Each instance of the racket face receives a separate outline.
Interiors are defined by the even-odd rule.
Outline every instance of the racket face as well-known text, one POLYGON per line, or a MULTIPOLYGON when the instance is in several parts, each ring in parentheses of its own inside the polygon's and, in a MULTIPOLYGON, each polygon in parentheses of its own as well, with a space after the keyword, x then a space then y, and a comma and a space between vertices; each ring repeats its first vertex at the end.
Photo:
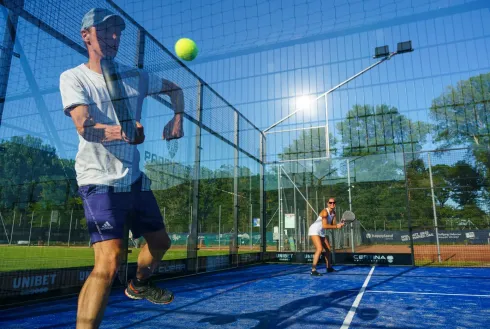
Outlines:
POLYGON ((167 141, 167 149, 169 153, 170 157, 170 158, 174 158, 174 157, 178 150, 178 140, 176 139, 172 139, 174 140, 167 141))
POLYGON ((345 211, 342 216, 342 220, 346 222, 350 222, 355 221, 356 218, 354 213, 350 211, 345 211))

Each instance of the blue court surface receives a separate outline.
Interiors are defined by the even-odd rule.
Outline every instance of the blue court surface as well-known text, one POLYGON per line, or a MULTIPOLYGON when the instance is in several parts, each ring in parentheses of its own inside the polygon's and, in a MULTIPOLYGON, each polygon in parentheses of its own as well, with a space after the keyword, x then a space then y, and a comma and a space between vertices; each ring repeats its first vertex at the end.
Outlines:
MULTIPOLYGON (((175 292, 175 301, 169 305, 155 305, 145 301, 134 301, 125 297, 122 289, 113 290, 101 328, 328 328, 485 328, 490 328, 490 268, 422 268, 400 267, 361 267, 337 266, 338 272, 318 277, 310 277, 308 265, 267 264, 164 281, 160 283, 175 292)), ((75 328, 76 298, 71 298, 0 311, 0 328, 75 328)))

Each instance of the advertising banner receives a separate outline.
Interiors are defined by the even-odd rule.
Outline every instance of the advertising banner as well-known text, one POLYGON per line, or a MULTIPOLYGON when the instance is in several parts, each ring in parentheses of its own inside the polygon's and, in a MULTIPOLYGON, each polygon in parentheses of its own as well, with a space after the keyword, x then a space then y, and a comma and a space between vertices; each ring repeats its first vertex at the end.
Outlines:
MULTIPOLYGON (((462 231, 439 230, 439 242, 444 243, 489 244, 490 230, 468 230, 462 231)), ((366 244, 380 242, 385 243, 408 244, 410 241, 409 231, 365 231, 362 238, 366 244)), ((433 244, 436 243, 435 230, 414 230, 412 235, 414 243, 425 242, 433 244)))

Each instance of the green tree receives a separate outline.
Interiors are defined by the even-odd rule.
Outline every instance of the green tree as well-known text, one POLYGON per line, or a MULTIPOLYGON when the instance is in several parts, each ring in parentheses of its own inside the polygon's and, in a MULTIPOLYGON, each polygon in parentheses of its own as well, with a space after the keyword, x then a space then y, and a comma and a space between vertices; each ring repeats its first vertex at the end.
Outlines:
MULTIPOLYGON (((283 166, 293 172, 311 171, 318 181, 304 184, 324 195, 338 197, 339 204, 346 210, 348 206, 347 161, 349 165, 353 211, 357 211, 365 226, 373 228, 375 222, 393 221, 399 228, 399 220, 405 220, 406 202, 403 152, 415 152, 420 150, 425 142, 430 129, 430 124, 411 120, 399 112, 397 108, 382 104, 374 107, 370 105, 355 105, 347 113, 344 119, 336 124, 338 135, 331 139, 332 154, 340 157, 317 162, 313 166, 303 162, 304 169, 292 164, 283 166)), ((302 132, 299 137, 284 149, 283 153, 278 156, 282 159, 293 159, 324 156, 325 146, 324 130, 314 128, 314 130, 302 132)), ((427 204, 426 198, 420 197, 422 203, 427 204)), ((417 212, 427 208, 422 205, 417 212)))
POLYGON ((30 136, 21 137, 16 136, 0 144, 0 208, 18 208, 26 209, 28 205, 41 201, 45 204, 63 204, 70 198, 76 197, 75 192, 76 188, 74 168, 74 162, 71 160, 59 159, 54 148, 43 143, 41 139, 30 136))
MULTIPOLYGON (((302 130, 298 138, 292 141, 290 145, 286 146, 282 152, 278 155, 281 160, 312 158, 323 157, 326 153, 325 128, 313 128, 315 129, 302 130)), ((331 133, 329 137, 330 145, 330 153, 333 155, 337 154, 337 150, 334 146, 337 140, 331 133)))
POLYGON ((457 198, 461 205, 477 203, 482 206, 482 210, 488 212, 488 207, 484 206, 490 202, 490 88, 490 73, 485 73, 460 81, 454 86, 448 86, 442 94, 433 100, 430 110, 430 117, 435 121, 434 130, 435 140, 441 144, 440 148, 445 148, 464 145, 470 147, 466 157, 472 162, 476 162, 474 166, 467 165, 458 170, 462 180, 466 174, 479 179, 470 179, 471 188, 467 186, 466 191, 461 190, 457 198))
POLYGON ((452 189, 451 197, 462 206, 475 205, 481 189, 482 187, 482 178, 477 170, 469 164, 464 161, 457 161, 450 169, 447 178, 449 185, 452 189))
POLYGON ((471 144, 490 145, 490 110, 489 106, 490 98, 490 73, 486 73, 458 82, 456 86, 448 86, 445 91, 438 97, 433 100, 430 110, 430 116, 435 122, 434 129, 436 141, 441 142, 443 147, 448 147, 454 145, 471 144))
POLYGON ((375 107, 368 105, 354 105, 352 109, 347 112, 345 119, 337 124, 337 129, 340 133, 339 137, 342 148, 342 156, 346 157, 355 156, 361 156, 370 154, 415 152, 420 150, 425 142, 431 125, 418 121, 412 121, 402 114, 400 114, 397 108, 382 104, 375 107))

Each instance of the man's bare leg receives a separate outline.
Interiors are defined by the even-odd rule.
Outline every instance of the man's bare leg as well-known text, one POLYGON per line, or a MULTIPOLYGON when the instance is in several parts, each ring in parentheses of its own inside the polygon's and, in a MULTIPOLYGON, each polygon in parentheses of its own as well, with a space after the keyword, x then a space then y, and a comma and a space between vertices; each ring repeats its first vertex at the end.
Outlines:
POLYGON ((147 243, 142 249, 139 254, 137 262, 138 264, 137 273, 136 275, 137 279, 143 280, 148 279, 156 268, 166 252, 170 248, 171 244, 170 238, 165 230, 160 230, 160 231, 144 234, 144 237, 147 243))
POLYGON ((93 246, 95 254, 95 263, 94 268, 83 286, 78 298, 77 329, 89 329, 98 328, 102 320, 114 278, 116 277, 120 262, 120 257, 122 249, 122 239, 114 239, 95 243, 93 246))
POLYGON ((136 277, 130 283, 125 291, 126 295, 130 298, 135 299, 146 299, 155 304, 167 304, 173 301, 174 297, 172 292, 166 289, 160 288, 151 282, 150 277, 158 265, 165 253, 170 247, 170 240, 165 230, 160 230, 160 231, 144 234, 147 243, 142 249, 138 257, 138 267, 136 277))

